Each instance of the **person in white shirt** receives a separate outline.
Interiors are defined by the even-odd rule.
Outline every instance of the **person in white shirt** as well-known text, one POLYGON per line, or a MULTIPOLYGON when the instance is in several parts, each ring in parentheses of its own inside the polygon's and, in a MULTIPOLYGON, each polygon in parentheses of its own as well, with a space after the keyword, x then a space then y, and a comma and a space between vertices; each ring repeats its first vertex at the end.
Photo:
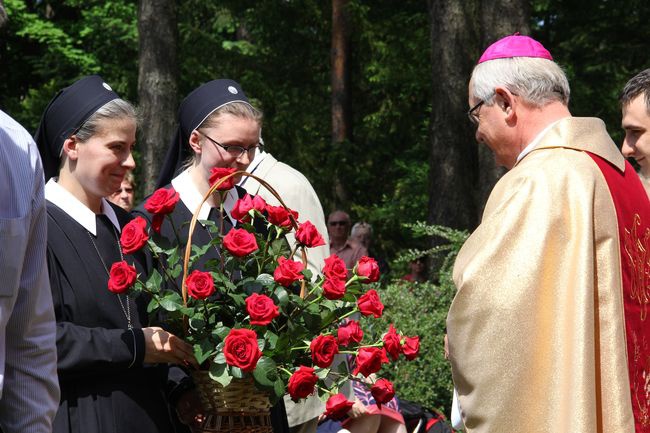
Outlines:
POLYGON ((2 279, 0 291, 0 431, 7 433, 47 433, 52 431, 52 424, 59 401, 59 387, 56 374, 55 322, 45 257, 47 234, 43 169, 34 141, 27 131, 8 115, 0 110, 0 275, 2 279))

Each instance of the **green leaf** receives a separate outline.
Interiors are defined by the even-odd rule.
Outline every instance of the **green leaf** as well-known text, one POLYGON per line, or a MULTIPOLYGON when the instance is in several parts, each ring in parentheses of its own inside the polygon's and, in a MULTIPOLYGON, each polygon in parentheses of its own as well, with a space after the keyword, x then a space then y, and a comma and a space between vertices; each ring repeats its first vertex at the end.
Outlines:
POLYGON ((193 317, 189 319, 189 326, 193 329, 198 331, 202 330, 205 326, 205 320, 199 315, 196 316, 198 317, 193 317))
POLYGON ((267 273, 262 273, 257 276, 256 280, 260 283, 265 286, 269 286, 273 285, 275 281, 274 280, 273 276, 267 273))
POLYGON ((154 269, 151 274, 146 283, 146 287, 150 292, 155 293, 159 293, 162 283, 162 277, 158 270, 154 269))
POLYGON ((259 359, 255 369, 253 372, 253 376, 258 383, 263 386, 270 387, 274 386, 274 382, 278 379, 277 372, 277 366, 275 362, 270 358, 264 356, 259 359))
POLYGON ((284 381, 281 379, 279 379, 274 382, 273 387, 273 388, 276 398, 282 398, 285 393, 285 389, 286 387, 284 381))
POLYGON ((160 305, 157 299, 156 298, 152 298, 149 303, 147 307, 147 313, 150 313, 156 310, 160 305))
POLYGON ((315 373, 318 378, 322 380, 324 380, 330 372, 330 369, 328 368, 318 368, 315 373))
POLYGON ((174 311, 178 310, 182 308, 182 299, 180 295, 176 292, 169 292, 164 295, 166 296, 161 297, 160 302, 161 307, 168 311, 174 311))
POLYGON ((276 346, 276 344, 278 340, 278 335, 269 330, 267 330, 264 335, 265 340, 268 342, 268 347, 270 350, 274 350, 276 346))
POLYGON ((233 366, 231 366, 231 373, 233 377, 240 379, 244 377, 244 373, 240 368, 233 366))
POLYGON ((225 355, 223 352, 220 352, 214 357, 213 362, 217 364, 226 364, 226 360, 225 355))
POLYGON ((284 307, 289 301, 289 295, 287 291, 284 287, 280 286, 279 286, 275 289, 274 294, 275 296, 278 300, 278 304, 280 307, 284 307))
POLYGON ((260 338, 258 339, 257 340, 258 346, 260 351, 263 351, 265 347, 266 343, 266 340, 264 338, 260 338))
POLYGON ((212 364, 209 371, 209 375, 211 378, 225 387, 229 385, 233 377, 229 372, 229 368, 227 364, 212 364))
POLYGON ((216 350, 213 344, 209 340, 205 339, 198 344, 194 344, 193 349, 194 347, 194 354, 196 358, 198 363, 201 364, 211 356, 215 353, 216 350))
POLYGON ((231 328, 228 327, 221 324, 222 325, 216 325, 213 330, 212 334, 217 336, 219 339, 223 341, 229 333, 231 329, 231 328))

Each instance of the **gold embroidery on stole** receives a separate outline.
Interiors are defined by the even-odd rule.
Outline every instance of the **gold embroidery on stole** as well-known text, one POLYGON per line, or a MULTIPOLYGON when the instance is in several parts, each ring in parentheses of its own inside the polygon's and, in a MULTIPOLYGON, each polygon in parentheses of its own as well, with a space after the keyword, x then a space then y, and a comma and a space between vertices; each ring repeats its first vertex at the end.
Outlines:
POLYGON ((624 242, 625 250, 631 270, 631 290, 630 294, 633 300, 637 301, 640 306, 640 317, 643 322, 646 318, 647 314, 647 307, 650 300, 650 256, 648 253, 648 248, 650 244, 650 229, 646 228, 643 239, 638 238, 637 229, 640 225, 640 216, 636 213, 634 217, 632 229, 625 229, 625 237, 624 242))
MULTIPOLYGON (((634 358, 633 389, 633 396, 639 411, 639 417, 637 421, 645 428, 650 426, 650 406, 648 402, 650 399, 650 373, 645 368, 641 374, 639 374, 639 363, 641 356, 641 352, 647 350, 647 343, 644 337, 640 345, 638 339, 636 332, 633 332, 634 358)), ((648 365, 648 360, 646 360, 645 365, 648 365)))

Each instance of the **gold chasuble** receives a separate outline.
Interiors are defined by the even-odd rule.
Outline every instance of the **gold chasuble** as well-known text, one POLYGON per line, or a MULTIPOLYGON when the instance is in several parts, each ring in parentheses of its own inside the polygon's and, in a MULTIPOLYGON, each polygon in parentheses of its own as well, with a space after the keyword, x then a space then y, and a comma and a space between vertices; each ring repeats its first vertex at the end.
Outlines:
POLYGON ((458 289, 447 319, 452 371, 467 431, 501 433, 519 432, 590 433, 650 432, 648 406, 650 399, 650 320, 648 316, 650 269, 650 203, 638 177, 610 139, 601 120, 590 118, 565 118, 545 133, 538 145, 498 182, 488 200, 482 221, 458 254, 453 277, 458 289))

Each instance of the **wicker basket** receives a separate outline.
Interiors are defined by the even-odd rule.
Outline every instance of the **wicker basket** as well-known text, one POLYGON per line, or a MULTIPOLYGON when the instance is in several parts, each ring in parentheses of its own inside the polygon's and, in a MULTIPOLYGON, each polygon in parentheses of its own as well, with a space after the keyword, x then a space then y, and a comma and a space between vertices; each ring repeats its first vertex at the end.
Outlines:
POLYGON ((256 389, 251 378, 243 379, 235 379, 225 388, 220 384, 209 377, 209 373, 205 371, 195 371, 192 375, 204 407, 208 411, 200 430, 205 432, 256 433, 272 433, 270 414, 270 404, 268 396, 256 389))
MULTIPOLYGON (((270 413, 270 402, 267 395, 256 389, 252 378, 240 379, 232 379, 231 383, 226 387, 211 379, 207 371, 199 371, 192 374, 204 407, 208 412, 201 428, 201 432, 258 433, 272 433, 270 413)), ((204 196, 191 219, 183 263, 182 291, 183 303, 187 305, 187 294, 186 279, 189 271, 188 264, 191 253, 192 237, 198 219, 198 215, 201 207, 223 182, 236 175, 242 175, 254 178, 274 195, 279 201, 283 207, 287 207, 277 192, 265 181, 249 173, 240 171, 225 177, 216 182, 204 196)), ((301 289, 300 296, 305 297, 305 283, 303 279, 301 289)), ((302 262, 306 265, 307 261, 306 252, 302 249, 302 262)), ((297 221, 291 216, 291 222, 294 229, 298 228, 297 221)))

